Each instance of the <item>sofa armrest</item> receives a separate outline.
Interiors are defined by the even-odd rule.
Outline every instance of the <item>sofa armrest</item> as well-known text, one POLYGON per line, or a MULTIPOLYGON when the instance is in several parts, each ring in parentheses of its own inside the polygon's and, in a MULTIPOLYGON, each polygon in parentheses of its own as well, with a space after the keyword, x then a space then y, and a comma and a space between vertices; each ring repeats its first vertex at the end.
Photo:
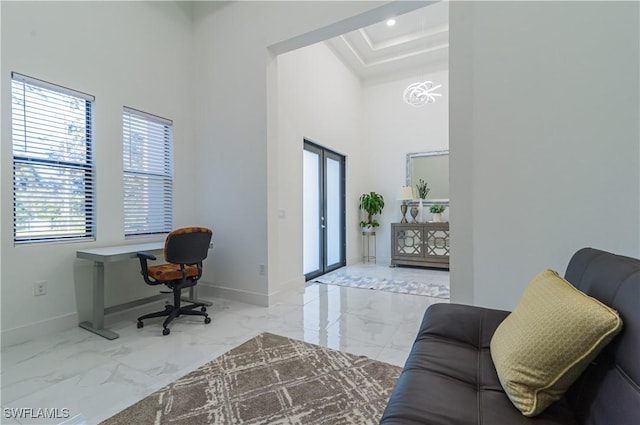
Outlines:
POLYGON ((481 348, 488 348, 493 334, 498 326, 508 315, 509 311, 498 310, 459 304, 432 304, 426 311, 416 339, 420 340, 428 337, 445 337, 466 344, 481 348))

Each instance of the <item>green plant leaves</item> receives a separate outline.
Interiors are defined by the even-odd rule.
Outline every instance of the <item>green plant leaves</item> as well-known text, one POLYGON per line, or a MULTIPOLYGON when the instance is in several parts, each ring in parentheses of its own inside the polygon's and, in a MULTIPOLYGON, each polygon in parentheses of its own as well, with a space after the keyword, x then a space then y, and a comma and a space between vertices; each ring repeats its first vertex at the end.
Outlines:
POLYGON ((379 223, 371 218, 373 215, 381 213, 384 207, 384 200, 383 196, 374 192, 362 194, 359 200, 359 209, 365 211, 368 215, 367 221, 361 221, 360 225, 364 227, 367 226, 378 227, 379 223))

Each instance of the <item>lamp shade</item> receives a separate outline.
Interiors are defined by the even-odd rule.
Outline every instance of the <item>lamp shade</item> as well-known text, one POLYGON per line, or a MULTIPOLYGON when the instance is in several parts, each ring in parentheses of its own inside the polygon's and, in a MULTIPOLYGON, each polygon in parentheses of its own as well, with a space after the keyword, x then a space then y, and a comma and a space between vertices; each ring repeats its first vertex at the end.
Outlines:
POLYGON ((400 189, 399 194, 397 199, 400 200, 412 200, 413 198, 413 190, 411 186, 402 186, 400 189))

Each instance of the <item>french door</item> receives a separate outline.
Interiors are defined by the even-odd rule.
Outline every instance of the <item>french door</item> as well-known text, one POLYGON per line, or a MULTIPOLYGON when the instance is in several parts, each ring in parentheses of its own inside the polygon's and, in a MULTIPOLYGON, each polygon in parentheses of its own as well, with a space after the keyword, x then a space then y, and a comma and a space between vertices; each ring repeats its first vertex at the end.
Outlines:
POLYGON ((345 157, 309 141, 304 140, 303 180, 303 267, 306 281, 312 279, 330 271, 346 265, 345 218, 345 157))

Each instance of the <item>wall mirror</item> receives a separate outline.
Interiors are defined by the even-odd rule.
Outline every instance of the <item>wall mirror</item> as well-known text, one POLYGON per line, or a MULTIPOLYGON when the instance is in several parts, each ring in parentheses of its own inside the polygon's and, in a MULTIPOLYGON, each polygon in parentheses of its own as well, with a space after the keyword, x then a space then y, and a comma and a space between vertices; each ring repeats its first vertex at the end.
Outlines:
POLYGON ((449 151, 444 151, 424 152, 407 154, 406 161, 406 185, 413 187, 415 199, 419 198, 418 197, 416 186, 420 179, 424 180, 428 185, 430 191, 426 200, 427 205, 436 203, 441 204, 448 205, 449 201, 449 151))

